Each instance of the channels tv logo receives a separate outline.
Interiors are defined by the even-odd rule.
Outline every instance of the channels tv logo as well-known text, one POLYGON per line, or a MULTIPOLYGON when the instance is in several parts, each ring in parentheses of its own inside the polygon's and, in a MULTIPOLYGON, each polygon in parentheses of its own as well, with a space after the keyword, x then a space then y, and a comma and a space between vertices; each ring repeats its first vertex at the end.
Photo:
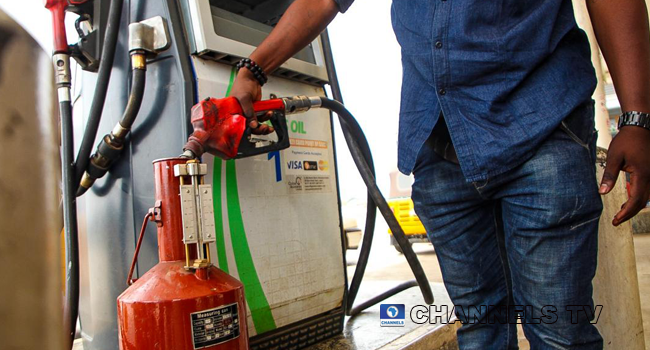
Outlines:
POLYGON ((405 324, 405 308, 404 304, 380 304, 380 325, 383 327, 403 327, 405 324))

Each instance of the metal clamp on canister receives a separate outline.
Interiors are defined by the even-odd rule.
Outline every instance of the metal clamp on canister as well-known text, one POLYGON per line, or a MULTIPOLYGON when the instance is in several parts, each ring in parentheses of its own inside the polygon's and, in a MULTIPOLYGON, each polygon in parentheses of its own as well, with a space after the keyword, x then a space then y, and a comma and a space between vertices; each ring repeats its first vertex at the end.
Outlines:
POLYGON ((174 175, 180 178, 180 187, 181 209, 183 228, 183 242, 185 246, 186 260, 185 268, 194 270, 210 267, 211 263, 209 244, 215 241, 215 228, 213 207, 212 186, 204 183, 204 176, 207 175, 207 165, 199 162, 198 160, 190 160, 185 164, 178 164, 174 166, 174 175), (193 262, 190 261, 190 245, 195 245, 197 252, 197 259, 193 262))

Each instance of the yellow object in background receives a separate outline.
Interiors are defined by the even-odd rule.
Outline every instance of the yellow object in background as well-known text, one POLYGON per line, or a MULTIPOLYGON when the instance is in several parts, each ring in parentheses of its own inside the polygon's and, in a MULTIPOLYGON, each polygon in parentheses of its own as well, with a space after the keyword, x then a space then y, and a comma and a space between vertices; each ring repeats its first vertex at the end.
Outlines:
MULTIPOLYGON (((403 230, 406 235, 425 235, 426 231, 418 216, 414 213, 414 205, 411 198, 400 198, 388 200, 388 203, 403 230)), ((388 232, 392 235, 390 228, 388 232)))

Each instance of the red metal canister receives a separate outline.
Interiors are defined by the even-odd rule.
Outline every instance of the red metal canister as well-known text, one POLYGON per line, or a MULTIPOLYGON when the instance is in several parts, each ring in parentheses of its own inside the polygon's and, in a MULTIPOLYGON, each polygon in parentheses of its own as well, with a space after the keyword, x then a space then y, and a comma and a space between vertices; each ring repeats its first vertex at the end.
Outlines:
POLYGON ((213 266, 196 270, 185 270, 185 252, 182 229, 180 192, 180 179, 174 176, 174 164, 184 164, 187 160, 179 157, 154 161, 156 200, 162 201, 161 210, 162 225, 158 226, 159 263, 146 273, 118 297, 118 314, 120 350, 191 350, 195 349, 218 350, 233 350, 248 349, 248 338, 246 320, 246 310, 243 286, 238 280, 213 266))

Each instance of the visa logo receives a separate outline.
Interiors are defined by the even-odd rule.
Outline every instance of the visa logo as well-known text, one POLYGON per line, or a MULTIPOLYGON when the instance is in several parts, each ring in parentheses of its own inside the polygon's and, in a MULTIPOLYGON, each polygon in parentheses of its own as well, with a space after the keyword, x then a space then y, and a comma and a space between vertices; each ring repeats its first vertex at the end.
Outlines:
POLYGON ((303 168, 302 162, 300 161, 291 161, 287 162, 288 169, 293 170, 302 170, 303 168))

